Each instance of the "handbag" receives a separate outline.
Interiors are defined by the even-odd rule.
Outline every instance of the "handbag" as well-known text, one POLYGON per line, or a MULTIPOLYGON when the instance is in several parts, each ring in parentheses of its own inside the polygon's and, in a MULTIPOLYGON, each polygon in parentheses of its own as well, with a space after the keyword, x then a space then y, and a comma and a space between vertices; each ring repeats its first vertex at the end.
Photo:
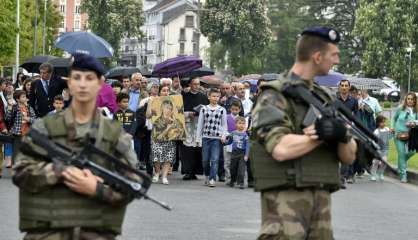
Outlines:
POLYGON ((397 139, 398 139, 402 141, 408 141, 409 139, 409 132, 401 132, 397 134, 397 139))

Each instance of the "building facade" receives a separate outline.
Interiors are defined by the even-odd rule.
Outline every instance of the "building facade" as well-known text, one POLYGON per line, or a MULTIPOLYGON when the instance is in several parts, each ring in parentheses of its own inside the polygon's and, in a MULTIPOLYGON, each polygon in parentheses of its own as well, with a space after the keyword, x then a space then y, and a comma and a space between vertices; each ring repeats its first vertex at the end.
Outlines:
POLYGON ((80 6, 82 0, 54 0, 54 4, 57 8, 60 13, 63 17, 63 18, 60 24, 59 30, 59 34, 66 32, 83 31, 87 29, 87 22, 88 18, 86 13, 81 13, 80 6))
POLYGON ((156 64, 173 57, 184 55, 194 55, 201 58, 205 61, 206 56, 206 52, 209 46, 208 40, 200 33, 198 12, 199 6, 204 1, 188 0, 143 0, 143 5, 145 18, 145 22, 142 28, 144 35, 143 39, 123 39, 121 46, 121 64, 129 62, 135 63, 133 54, 137 54, 135 66, 148 66, 150 70, 156 64))

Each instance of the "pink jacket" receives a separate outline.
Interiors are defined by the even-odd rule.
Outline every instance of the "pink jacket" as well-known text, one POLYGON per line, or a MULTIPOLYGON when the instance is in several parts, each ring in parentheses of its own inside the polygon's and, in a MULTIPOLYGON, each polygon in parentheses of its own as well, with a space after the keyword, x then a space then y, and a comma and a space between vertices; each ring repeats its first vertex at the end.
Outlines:
POLYGON ((116 101, 116 97, 111 86, 109 84, 105 83, 99 92, 98 96, 97 97, 97 103, 96 101, 97 107, 106 107, 113 113, 114 113, 118 110, 118 106, 116 101))

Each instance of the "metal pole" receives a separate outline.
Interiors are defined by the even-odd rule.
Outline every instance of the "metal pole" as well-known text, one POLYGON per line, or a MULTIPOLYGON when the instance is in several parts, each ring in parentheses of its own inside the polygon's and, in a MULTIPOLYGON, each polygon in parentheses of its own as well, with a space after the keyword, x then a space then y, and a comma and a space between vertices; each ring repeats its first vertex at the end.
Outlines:
POLYGON ((38 0, 35 0, 35 11, 34 28, 34 37, 33 52, 34 57, 37 53, 37 32, 38 20, 37 22, 38 16, 38 0))
POLYGON ((17 0, 16 13, 16 23, 17 27, 16 40, 16 55, 15 64, 16 64, 15 68, 16 71, 13 77, 14 81, 16 81, 17 71, 18 73, 19 67, 19 50, 20 34, 19 36, 20 28, 20 0, 17 0))
POLYGON ((411 64, 412 52, 412 48, 410 52, 409 50, 409 60, 408 75, 408 93, 410 92, 411 76, 411 64))
POLYGON ((47 4, 47 0, 44 0, 44 8, 43 25, 43 34, 42 47, 42 51, 43 55, 45 55, 46 41, 46 20, 47 4))

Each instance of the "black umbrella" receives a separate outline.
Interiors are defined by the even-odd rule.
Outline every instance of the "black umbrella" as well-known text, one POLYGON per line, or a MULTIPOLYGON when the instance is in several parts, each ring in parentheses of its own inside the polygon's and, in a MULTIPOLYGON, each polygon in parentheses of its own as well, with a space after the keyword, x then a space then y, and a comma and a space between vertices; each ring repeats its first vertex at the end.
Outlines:
POLYGON ((130 67, 118 66, 109 70, 105 75, 106 78, 113 78, 124 77, 128 77, 130 76, 134 73, 139 73, 141 72, 139 68, 135 67, 130 67))
POLYGON ((19 66, 25 69, 30 73, 39 73, 39 68, 41 64, 49 61, 56 58, 56 57, 48 55, 36 55, 38 56, 33 56, 33 57, 27 60, 21 65, 19 66))
POLYGON ((202 67, 192 71, 190 74, 190 78, 198 77, 209 76, 214 75, 214 70, 213 70, 208 67, 204 66, 202 67))
POLYGON ((148 70, 145 66, 141 66, 140 69, 140 71, 143 76, 150 77, 152 76, 152 72, 148 70))
POLYGON ((71 63, 71 58, 56 58, 49 61, 54 67, 54 72, 55 74, 60 76, 67 77, 69 74, 69 70, 71 63))

